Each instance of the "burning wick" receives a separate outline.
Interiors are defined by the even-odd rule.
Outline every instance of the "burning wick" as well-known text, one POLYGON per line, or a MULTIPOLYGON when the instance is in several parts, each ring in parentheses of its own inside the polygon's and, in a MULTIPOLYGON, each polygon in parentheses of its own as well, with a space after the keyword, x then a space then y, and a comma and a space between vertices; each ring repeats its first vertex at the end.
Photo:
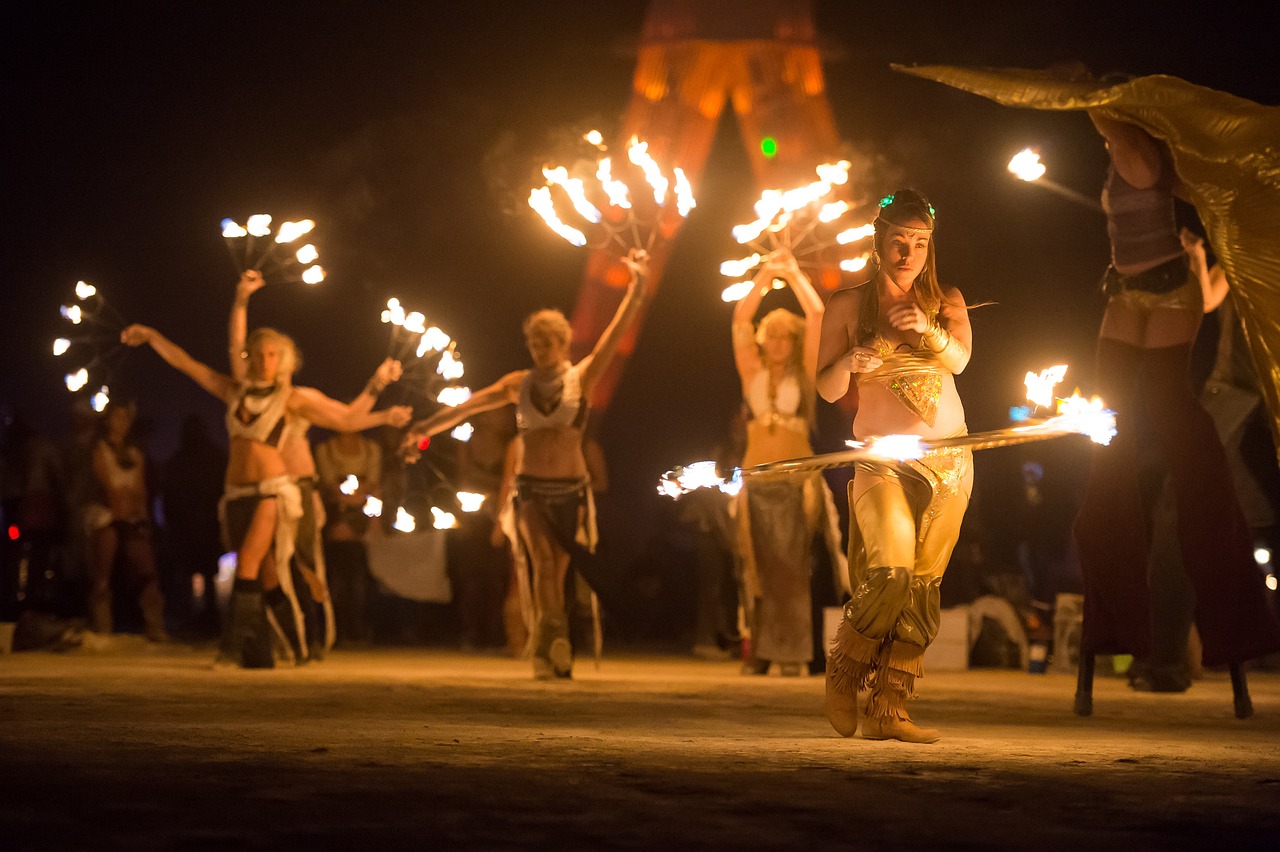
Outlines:
POLYGON ((354 475, 348 475, 340 485, 339 489, 342 494, 349 496, 353 495, 359 490, 359 483, 358 478, 354 475))
POLYGON ((1047 169, 1040 160, 1039 154, 1033 149, 1028 147, 1021 150, 1011 159, 1007 167, 1010 172, 1023 181, 1031 182, 1039 179, 1045 175, 1047 169))

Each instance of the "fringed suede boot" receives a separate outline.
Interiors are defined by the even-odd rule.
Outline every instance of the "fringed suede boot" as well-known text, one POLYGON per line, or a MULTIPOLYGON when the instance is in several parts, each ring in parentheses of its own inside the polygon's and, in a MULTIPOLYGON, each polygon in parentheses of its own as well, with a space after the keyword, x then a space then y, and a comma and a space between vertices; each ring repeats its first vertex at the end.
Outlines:
POLYGON ((895 641, 889 648, 888 656, 877 675, 865 712, 866 716, 863 726, 863 737, 876 740, 891 739, 912 743, 934 743, 940 736, 938 729, 918 727, 911 719, 906 709, 906 701, 914 695, 914 680, 923 675, 922 664, 923 648, 895 641))
POLYGON ((841 736, 850 737, 856 733, 858 725, 858 697, 860 692, 868 688, 874 680, 878 657, 882 641, 861 635, 852 628, 847 607, 846 614, 837 631, 827 660, 825 692, 825 713, 830 724, 841 736))

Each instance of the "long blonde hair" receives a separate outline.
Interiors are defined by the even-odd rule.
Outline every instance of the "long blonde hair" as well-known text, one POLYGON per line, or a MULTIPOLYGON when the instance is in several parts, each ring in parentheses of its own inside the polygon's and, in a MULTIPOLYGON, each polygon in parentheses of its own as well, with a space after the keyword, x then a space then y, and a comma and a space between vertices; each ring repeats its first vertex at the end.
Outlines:
MULTIPOLYGON (((790 355, 785 366, 786 371, 796 377, 801 390, 801 415, 812 425, 816 412, 816 391, 814 378, 808 375, 805 365, 806 320, 786 308, 776 308, 765 315, 757 326, 755 339, 757 346, 763 348, 768 331, 772 327, 778 327, 792 337, 792 347, 790 355)), ((763 369, 767 370, 768 366, 764 364, 763 369)))
MULTIPOLYGON (((875 250, 868 264, 869 277, 866 283, 859 320, 859 340, 865 340, 875 335, 879 316, 878 293, 875 283, 880 270, 880 254, 884 239, 890 227, 907 228, 906 222, 914 220, 923 221, 931 233, 935 227, 935 210, 923 194, 911 189, 901 189, 881 200, 880 212, 873 224, 875 231, 873 241, 875 250)), ((913 285, 913 298, 928 318, 932 320, 944 302, 948 302, 943 293, 937 277, 935 243, 931 235, 927 250, 925 263, 913 285)))

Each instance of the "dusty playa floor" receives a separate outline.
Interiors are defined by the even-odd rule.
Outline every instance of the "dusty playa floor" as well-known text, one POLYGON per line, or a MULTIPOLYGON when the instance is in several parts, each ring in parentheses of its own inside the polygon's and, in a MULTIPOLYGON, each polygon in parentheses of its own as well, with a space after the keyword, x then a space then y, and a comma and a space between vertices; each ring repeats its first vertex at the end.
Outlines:
POLYGON ((208 669, 210 650, 124 644, 117 651, 59 655, 31 653, 0 657, 0 850, 603 849, 733 848, 738 849, 1276 849, 1280 833, 1280 675, 1256 673, 1250 679, 1257 715, 1247 722, 1234 719, 1226 675, 1211 675, 1183 695, 1137 694, 1116 679, 1098 679, 1093 718, 1072 716, 1073 678, 1008 671, 933 674, 924 680, 912 714, 943 729, 944 739, 933 747, 839 738, 821 717, 822 679, 742 678, 734 665, 659 656, 613 655, 597 671, 583 663, 571 683, 534 683, 523 663, 495 657, 399 650, 336 653, 320 665, 265 672, 208 669))

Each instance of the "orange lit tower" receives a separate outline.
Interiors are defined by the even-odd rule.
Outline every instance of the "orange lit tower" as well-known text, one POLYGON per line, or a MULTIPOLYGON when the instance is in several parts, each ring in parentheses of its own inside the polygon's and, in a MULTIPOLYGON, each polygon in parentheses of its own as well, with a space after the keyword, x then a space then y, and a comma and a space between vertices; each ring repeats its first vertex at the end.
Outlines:
MULTIPOLYGON (((759 188, 783 188, 812 180, 814 165, 838 158, 839 143, 825 89, 809 0, 652 0, 646 15, 628 109, 616 138, 627 139, 634 135, 648 142, 650 152, 661 162, 680 166, 696 185, 715 135, 718 122, 727 102, 732 104, 759 188)), ((629 276, 614 245, 592 251, 572 318, 575 346, 588 346, 599 337, 618 305, 629 276)), ((623 341, 607 375, 598 384, 591 404, 606 408, 643 321, 641 315, 623 341)), ((676 222, 653 243, 650 286, 657 287, 678 226, 676 222)), ((834 289, 840 279, 834 267, 814 277, 821 288, 834 289)), ((575 361, 587 352, 574 350, 575 361)))

